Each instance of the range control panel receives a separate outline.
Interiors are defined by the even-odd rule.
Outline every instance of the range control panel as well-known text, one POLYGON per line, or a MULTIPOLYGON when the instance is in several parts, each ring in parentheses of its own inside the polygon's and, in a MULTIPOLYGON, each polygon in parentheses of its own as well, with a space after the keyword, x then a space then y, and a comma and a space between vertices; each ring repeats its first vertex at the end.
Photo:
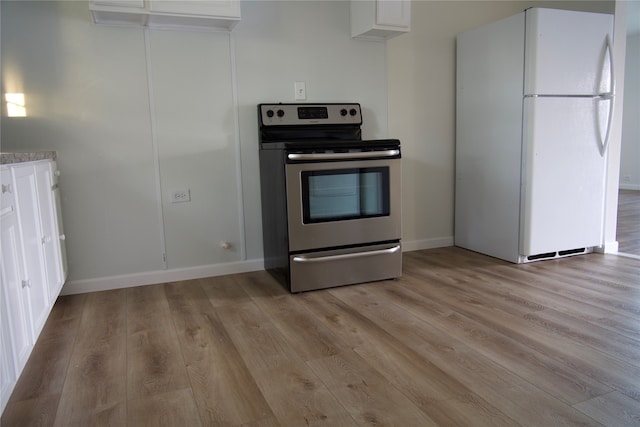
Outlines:
POLYGON ((356 103, 332 103, 328 104, 258 104, 260 126, 292 126, 325 124, 330 125, 341 124, 362 125, 362 118, 360 104, 356 103))

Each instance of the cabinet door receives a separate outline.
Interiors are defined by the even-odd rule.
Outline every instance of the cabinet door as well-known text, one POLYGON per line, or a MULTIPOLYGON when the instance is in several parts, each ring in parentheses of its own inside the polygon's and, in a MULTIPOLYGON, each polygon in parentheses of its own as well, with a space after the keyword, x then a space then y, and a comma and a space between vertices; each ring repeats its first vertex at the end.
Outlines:
POLYGON ((61 258, 60 243, 56 218, 57 214, 55 207, 53 177, 51 172, 50 163, 40 163, 35 166, 38 204, 40 212, 41 240, 44 262, 44 269, 45 277, 49 292, 49 305, 53 305, 58 295, 63 283, 62 265, 61 258))
POLYGON ((5 387, 12 387, 28 358, 33 340, 29 322, 28 311, 26 280, 22 256, 22 249, 15 198, 15 188, 10 170, 6 169, 1 171, 2 193, 0 208, 0 307, 2 313, 2 323, 0 327, 2 331, 2 403, 5 404, 5 387))
POLYGON ((120 7, 127 8, 137 8, 141 9, 144 8, 144 0, 92 0, 89 5, 102 6, 120 7))
MULTIPOLYGON (((9 323, 8 311, 6 305, 3 296, 0 302, 0 343, 2 350, 0 353, 0 414, 4 410, 17 379, 14 360, 13 349, 13 345, 11 341, 10 332, 8 327, 9 323)), ((4 287, 4 280, 1 285, 4 287)))
POLYGON ((355 38, 382 40, 408 32, 410 28, 410 16, 411 4, 410 0, 351 0, 350 7, 351 36, 355 38))
POLYGON ((33 342, 37 337, 45 322, 49 312, 50 302, 49 293, 46 278, 41 227, 35 168, 32 164, 22 166, 13 166, 12 170, 15 186, 15 192, 17 208, 21 231, 28 292, 28 300, 29 314, 32 324, 33 342))
POLYGON ((410 24, 410 1, 402 0, 378 0, 376 3, 376 24, 380 25, 400 27, 403 28, 408 28, 410 24))
POLYGON ((53 200, 55 208, 55 213, 60 254, 60 266, 62 274, 62 285, 66 281, 68 274, 68 264, 66 248, 66 243, 65 245, 66 238, 63 225, 62 217, 61 200, 60 191, 58 183, 58 179, 60 172, 57 167, 57 163, 53 160, 49 165, 53 182, 53 200))
POLYGON ((150 0, 150 11, 164 13, 203 16, 230 17, 240 17, 240 4, 238 0, 226 0, 204 1, 200 0, 193 1, 185 0, 181 1, 169 0, 150 0))
POLYGON ((142 26, 146 25, 148 12, 144 6, 144 0, 95 0, 89 2, 89 8, 94 23, 99 24, 109 24, 121 26, 142 26))

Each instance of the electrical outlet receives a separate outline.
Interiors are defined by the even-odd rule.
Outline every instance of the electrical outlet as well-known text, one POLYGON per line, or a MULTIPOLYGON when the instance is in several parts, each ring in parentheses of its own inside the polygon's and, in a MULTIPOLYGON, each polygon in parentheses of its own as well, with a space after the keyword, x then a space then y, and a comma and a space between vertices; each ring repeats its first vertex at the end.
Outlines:
POLYGON ((188 189, 184 190, 177 190, 172 192, 171 195, 171 202, 174 203, 189 202, 190 200, 190 191, 191 190, 188 189))
POLYGON ((632 182, 631 181, 631 175, 627 174, 626 173, 623 177, 623 182, 628 183, 632 182))

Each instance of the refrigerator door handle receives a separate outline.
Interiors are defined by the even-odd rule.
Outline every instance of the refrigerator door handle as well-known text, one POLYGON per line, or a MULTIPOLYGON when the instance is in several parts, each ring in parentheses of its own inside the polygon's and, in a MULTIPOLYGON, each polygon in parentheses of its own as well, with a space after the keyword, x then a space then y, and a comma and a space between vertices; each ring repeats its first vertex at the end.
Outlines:
POLYGON ((602 156, 605 156, 609 144, 614 107, 615 87, 614 58, 613 47, 610 35, 608 33, 606 40, 606 48, 609 53, 609 69, 610 73, 609 92, 601 93, 597 96, 598 102, 603 101, 608 101, 610 104, 608 110, 608 115, 605 136, 602 143, 601 152, 602 156))

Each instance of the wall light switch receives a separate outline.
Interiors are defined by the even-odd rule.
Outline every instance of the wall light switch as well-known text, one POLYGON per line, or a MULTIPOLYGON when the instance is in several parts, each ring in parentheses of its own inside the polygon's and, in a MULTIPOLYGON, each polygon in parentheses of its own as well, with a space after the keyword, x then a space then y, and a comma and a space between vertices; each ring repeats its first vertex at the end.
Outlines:
POLYGON ((294 84, 295 96, 295 100, 306 100, 306 83, 303 81, 296 81, 294 84))

